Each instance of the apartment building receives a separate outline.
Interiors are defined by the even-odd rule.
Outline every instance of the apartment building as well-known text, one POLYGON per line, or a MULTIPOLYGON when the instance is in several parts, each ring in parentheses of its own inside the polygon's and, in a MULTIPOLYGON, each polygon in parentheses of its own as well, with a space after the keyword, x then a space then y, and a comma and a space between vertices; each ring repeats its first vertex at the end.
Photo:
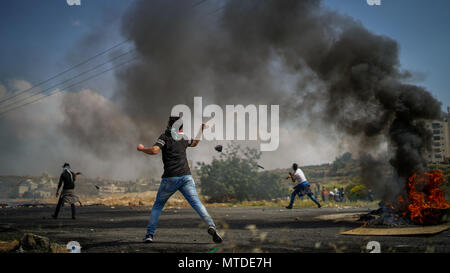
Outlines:
POLYGON ((447 112, 442 120, 436 121, 438 120, 428 122, 427 127, 431 130, 432 134, 432 148, 431 152, 426 155, 428 163, 441 163, 450 161, 450 107, 448 107, 447 112))

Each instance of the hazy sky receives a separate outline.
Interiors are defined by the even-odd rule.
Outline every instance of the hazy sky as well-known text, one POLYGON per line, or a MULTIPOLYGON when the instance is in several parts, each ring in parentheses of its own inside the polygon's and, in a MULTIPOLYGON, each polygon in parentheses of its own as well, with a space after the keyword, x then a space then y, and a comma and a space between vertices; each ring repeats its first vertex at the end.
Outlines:
MULTIPOLYGON (((119 28, 121 15, 132 1, 126 0, 82 0, 82 6, 68 6, 64 0, 38 0, 34 1, 22 0, 0 0, 2 8, 0 10, 0 38, 0 83, 13 79, 25 79, 32 83, 36 83, 53 75, 123 40, 120 34, 119 28), (76 48, 85 36, 93 33, 104 36, 104 43, 93 45, 89 51, 77 52, 76 48), (76 54, 77 58, 69 59, 72 54, 76 54), (106 21, 109 28, 103 29, 106 21)), ((450 106, 450 93, 447 82, 449 75, 450 58, 448 50, 450 46, 450 37, 448 29, 450 22, 450 1, 444 0, 383 0, 381 6, 368 6, 365 0, 324 0, 325 5, 359 20, 372 31, 389 36, 398 41, 401 47, 401 62, 404 68, 414 71, 420 84, 425 86, 443 103, 443 107, 450 106)), ((98 92, 108 94, 111 87, 103 82, 113 73, 109 73, 95 80, 84 83, 82 87, 94 89, 98 92)), ((205 1, 202 8, 206 9, 208 3, 205 1)), ((208 0, 215 3, 221 0, 208 0)))
MULTIPOLYGON (((81 6, 68 6, 65 0, 0 0, 0 102, 4 95, 23 90, 56 74, 124 40, 121 34, 121 16, 132 2, 127 0, 81 0, 81 6), (94 35, 97 39, 88 39, 94 35)), ((447 84, 448 75, 450 38, 448 31, 450 20, 450 0, 382 0, 382 6, 368 6, 365 0, 323 0, 325 6, 361 21, 363 25, 375 33, 385 35, 397 40, 400 46, 400 59, 402 67, 413 72, 414 84, 425 86, 439 100, 443 103, 443 109, 450 104, 450 94, 447 84)), ((68 140, 58 140, 57 130, 51 123, 63 122, 62 117, 55 116, 50 110, 62 100, 56 96, 38 103, 9 113, 5 116, 0 116, 0 174, 37 174, 45 170, 55 173, 59 170, 59 163, 75 156, 64 150, 68 140), (22 128, 13 131, 9 130, 13 124, 21 124, 22 128), (42 158, 52 162, 44 164, 42 158), (55 142, 54 147, 47 144, 55 142), (8 140, 15 139, 13 144, 8 140), (48 133, 42 132, 43 127, 48 133)), ((102 107, 110 104, 103 98, 110 98, 117 83, 112 71, 99 77, 76 86, 65 91, 72 92, 83 90, 82 98, 93 103, 93 107, 102 107)), ((307 149, 312 156, 304 160, 307 164, 329 162, 343 149, 338 151, 329 144, 314 149, 309 145, 307 149)), ((91 177, 107 172, 120 176, 124 171, 104 162, 96 167, 99 172, 91 171, 91 177)), ((206 0, 199 8, 206 14, 215 10, 217 4, 222 0, 206 0)), ((128 160, 133 163, 133 172, 155 160, 146 159, 143 164, 140 157, 128 160)), ((301 132, 290 133, 282 131, 286 139, 302 136, 301 132)), ((97 64, 108 60, 111 56, 106 55, 94 60, 97 64)), ((73 75, 75 71, 52 82, 57 83, 73 75)), ((310 142, 318 141, 319 137, 309 134, 310 142)), ((282 147, 281 153, 293 152, 287 147, 282 147)), ((209 154, 210 150, 204 148, 199 154, 209 154)), ((79 150, 76 157, 81 157, 83 151, 79 150)), ((0 104, 0 112, 5 109, 5 105, 0 104)), ((195 3, 199 0, 185 0, 195 3)), ((100 158, 91 158, 100 162, 100 158)), ((84 160, 79 159, 79 165, 84 160)))

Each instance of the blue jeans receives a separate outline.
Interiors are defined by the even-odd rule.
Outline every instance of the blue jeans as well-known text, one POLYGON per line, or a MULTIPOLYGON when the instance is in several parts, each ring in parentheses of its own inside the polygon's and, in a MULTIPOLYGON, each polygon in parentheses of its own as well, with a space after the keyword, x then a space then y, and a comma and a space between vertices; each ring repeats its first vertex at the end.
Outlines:
POLYGON ((289 207, 292 207, 294 203, 296 195, 297 196, 302 197, 305 195, 306 195, 315 203, 319 206, 320 206, 320 204, 317 200, 313 194, 310 189, 309 183, 306 182, 296 186, 294 189, 293 193, 292 191, 289 207))
POLYGON ((147 235, 154 235, 159 218, 162 210, 167 200, 178 190, 180 191, 192 207, 209 226, 216 227, 212 219, 208 213, 206 209, 199 199, 196 189, 194 181, 191 175, 184 175, 186 176, 163 178, 162 180, 152 209, 150 214, 150 218, 147 227, 147 235))

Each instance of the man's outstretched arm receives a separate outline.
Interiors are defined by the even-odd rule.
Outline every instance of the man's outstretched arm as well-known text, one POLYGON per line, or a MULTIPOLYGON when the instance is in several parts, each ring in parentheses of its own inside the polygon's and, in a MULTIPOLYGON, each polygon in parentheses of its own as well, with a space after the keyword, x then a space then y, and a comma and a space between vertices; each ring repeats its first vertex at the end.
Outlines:
POLYGON ((143 146, 145 145, 140 144, 137 146, 137 150, 141 152, 143 152, 150 155, 155 155, 159 153, 160 149, 160 147, 155 145, 147 148, 143 146))

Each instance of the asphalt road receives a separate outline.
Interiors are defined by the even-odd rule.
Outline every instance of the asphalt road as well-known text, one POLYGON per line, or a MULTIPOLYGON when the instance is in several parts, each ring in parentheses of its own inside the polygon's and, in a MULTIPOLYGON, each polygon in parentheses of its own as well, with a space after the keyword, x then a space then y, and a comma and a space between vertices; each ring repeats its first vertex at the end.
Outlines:
POLYGON ((25 232, 30 232, 47 237, 56 242, 63 244, 73 240, 77 241, 81 244, 82 252, 114 252, 118 253, 153 252, 187 252, 191 253, 218 252, 282 252, 286 253, 317 252, 367 252, 366 247, 367 243, 374 240, 380 242, 382 252, 450 252, 450 230, 431 236, 356 236, 340 235, 340 232, 359 227, 361 223, 350 221, 320 220, 317 216, 343 213, 368 212, 370 209, 302 208, 287 209, 270 207, 212 207, 208 209, 225 241, 221 244, 214 244, 206 231, 207 227, 192 208, 166 208, 161 215, 154 242, 150 244, 142 244, 150 209, 144 206, 140 208, 91 206, 78 209, 78 216, 76 220, 70 219, 70 207, 64 207, 58 220, 50 218, 53 208, 0 208, 0 241, 19 237, 25 232))

